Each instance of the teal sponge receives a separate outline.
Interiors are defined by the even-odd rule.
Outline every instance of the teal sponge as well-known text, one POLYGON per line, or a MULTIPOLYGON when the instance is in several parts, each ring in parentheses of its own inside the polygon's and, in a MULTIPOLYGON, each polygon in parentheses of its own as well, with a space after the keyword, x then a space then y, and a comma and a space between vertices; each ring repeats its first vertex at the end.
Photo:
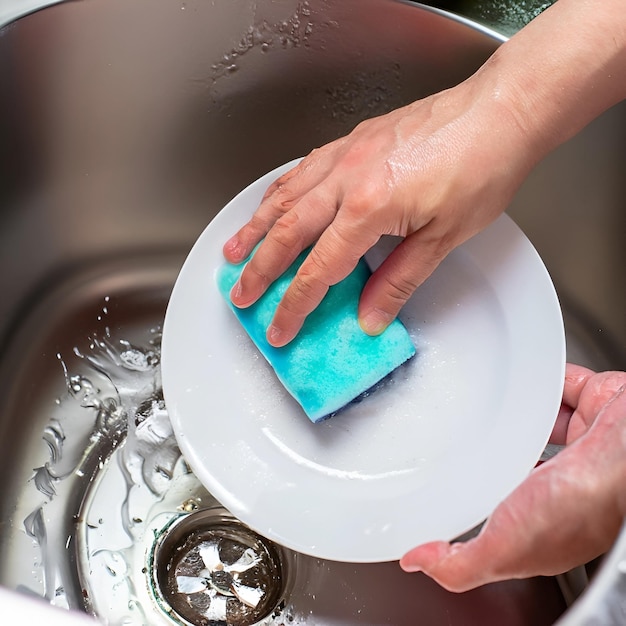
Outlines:
POLYGON ((266 330, 285 291, 309 251, 305 250, 279 279, 274 282, 260 299, 248 308, 238 309, 230 301, 230 292, 245 264, 235 265, 226 263, 217 270, 217 282, 219 290, 256 346, 273 368, 278 378, 287 390, 299 403, 311 421, 316 422, 332 415, 368 390, 416 353, 406 328, 397 319, 379 336, 370 336, 364 333, 358 324, 357 313, 358 300, 364 285, 371 273, 365 261, 361 260, 351 274, 330 289, 318 308, 309 315, 297 337, 284 347, 275 348, 266 341, 266 330))

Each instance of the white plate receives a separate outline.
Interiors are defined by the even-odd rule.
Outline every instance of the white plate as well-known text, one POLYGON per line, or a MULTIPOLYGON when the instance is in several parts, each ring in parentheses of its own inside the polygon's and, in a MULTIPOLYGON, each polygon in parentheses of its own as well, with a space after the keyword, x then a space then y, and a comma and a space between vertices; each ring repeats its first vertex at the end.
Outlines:
MULTIPOLYGON (((565 363, 565 343, 561 310, 550 278, 537 252, 507 215, 449 255, 403 309, 401 316, 413 339, 419 354, 395 374, 393 382, 332 419, 313 425, 275 377, 217 291, 214 272, 223 263, 222 244, 252 215, 269 183, 293 164, 287 164, 253 183, 228 204, 208 226, 190 252, 174 288, 165 318, 162 351, 162 372, 165 398, 180 448, 197 477, 224 506, 259 533, 291 549, 326 559, 355 562, 395 561, 414 545, 437 539, 450 540, 482 521, 529 473, 544 449, 560 405, 565 363)), ((374 267, 386 252, 380 246, 367 256, 374 267)))

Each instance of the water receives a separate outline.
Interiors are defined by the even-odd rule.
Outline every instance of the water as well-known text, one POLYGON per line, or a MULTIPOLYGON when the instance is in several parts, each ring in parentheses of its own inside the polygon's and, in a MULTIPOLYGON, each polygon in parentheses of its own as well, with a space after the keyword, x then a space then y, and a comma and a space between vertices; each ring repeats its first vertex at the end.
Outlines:
POLYGON ((291 14, 280 19, 269 19, 257 14, 258 8, 254 6, 254 15, 251 23, 238 42, 232 49, 223 54, 222 58, 211 65, 213 83, 239 70, 242 58, 253 50, 260 50, 263 54, 275 48, 282 49, 289 49, 307 46, 310 38, 315 29, 314 23, 311 19, 311 10, 309 4, 306 0, 297 5, 295 9, 291 14))
MULTIPOLYGON (((219 507, 197 512, 172 525, 159 541, 154 555, 156 564, 153 569, 159 597, 179 614, 192 623, 201 623, 205 618, 246 626, 257 623, 279 606, 283 587, 281 582, 286 573, 280 549, 273 546, 252 531, 244 528, 219 507)), ((272 616, 277 618, 282 612, 282 605, 272 616)))
MULTIPOLYGON (((256 81, 264 70, 259 62, 260 56, 288 51, 290 57, 295 54, 313 54, 326 48, 330 33, 340 28, 338 22, 329 18, 324 9, 303 0, 285 14, 280 7, 269 8, 264 3, 253 3, 250 23, 237 42, 218 59, 211 63, 206 80, 212 109, 226 110, 237 104, 231 97, 241 95, 228 92, 231 85, 229 78, 235 74, 246 73, 246 79, 238 77, 238 84, 245 80, 256 81)), ((385 113, 405 103, 402 96, 402 74, 400 65, 394 57, 382 58, 365 70, 353 68, 339 75, 338 79, 321 92, 315 86, 309 96, 313 100, 320 99, 321 118, 330 119, 344 127, 352 127, 358 121, 385 113)), ((339 48, 337 55, 344 58, 347 52, 339 48)), ((290 65, 282 58, 275 61, 290 65)), ((311 89, 300 84, 299 89, 311 89)))
MULTIPOLYGON (((106 625, 123 626, 183 623, 168 614, 173 599, 164 597, 156 572, 165 552, 156 552, 176 528, 212 510, 229 517, 191 471, 178 449, 161 392, 160 367, 161 320, 171 286, 150 274, 138 273, 132 285, 130 280, 91 282, 85 300, 68 301, 64 317, 39 344, 34 332, 28 338, 33 345, 33 361, 18 364, 28 385, 16 385, 21 394, 30 394, 38 401, 20 404, 14 418, 28 433, 27 441, 18 440, 19 452, 6 496, 14 499, 3 529, 2 585, 43 599, 56 606, 90 612, 106 625), (95 296, 116 283, 124 287, 108 297, 95 296), (41 375, 42 354, 48 370, 41 375)), ((362 624, 410 624, 418 614, 429 624, 467 623, 467 599, 447 593, 425 578, 405 575, 395 563, 355 564, 326 561, 268 545, 279 554, 282 571, 279 577, 269 568, 269 579, 281 578, 283 588, 269 603, 273 608, 259 623, 269 626, 311 624, 332 626, 354 622, 356 614, 362 624)), ((531 607, 535 584, 517 583, 514 595, 494 595, 494 590, 476 590, 472 606, 480 613, 509 615, 513 604, 521 625, 526 607, 531 607)), ((219 552, 220 559, 190 576, 209 600, 215 588, 229 590, 233 582, 213 575, 242 558, 219 552)), ((243 606, 255 605, 255 592, 239 588, 243 606)), ((421 346, 422 355, 440 362, 436 346, 421 346)), ((331 421, 333 440, 341 448, 342 433, 331 421)), ((328 529, 335 527, 334 511, 328 511, 328 529)), ((293 502, 300 512, 313 503, 293 502)), ((175 591, 187 596, 185 585, 175 591)), ((264 399, 254 407, 264 411, 264 399)), ((211 407, 210 390, 207 394, 207 409, 211 407)), ((244 587, 255 588, 246 578, 244 587)))
MULTIPOLYGON (((27 488, 31 508, 22 520, 23 532, 30 542, 31 564, 26 566, 18 588, 25 593, 42 596, 54 605, 86 610, 112 626, 172 623, 163 607, 163 597, 157 587, 155 549, 173 524, 220 505, 202 486, 184 460, 177 446, 162 395, 160 376, 160 325, 153 325, 127 340, 124 327, 113 330, 106 324, 110 297, 106 297, 101 311, 93 325, 100 330, 89 335, 86 349, 75 346, 68 356, 58 352, 59 376, 65 390, 50 403, 50 418, 40 435, 46 451, 42 465, 34 469, 27 488)), ((283 598, 281 608, 260 621, 233 621, 215 608, 212 614, 216 623, 242 623, 282 624, 287 617, 291 623, 300 623, 283 598)), ((268 592, 268 582, 261 593, 248 582, 239 592, 254 610, 268 592)), ((279 595, 273 594, 271 610, 280 602, 281 581, 277 580, 279 595)))

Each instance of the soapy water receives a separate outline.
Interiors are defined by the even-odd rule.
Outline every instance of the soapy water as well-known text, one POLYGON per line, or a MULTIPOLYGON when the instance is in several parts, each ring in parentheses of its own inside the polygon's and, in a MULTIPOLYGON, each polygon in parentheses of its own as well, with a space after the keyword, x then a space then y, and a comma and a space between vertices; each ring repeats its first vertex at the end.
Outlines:
MULTIPOLYGON (((27 594, 42 597, 55 606, 89 612, 110 626, 152 625, 194 622, 173 619, 169 614, 173 601, 164 602, 155 574, 160 558, 157 548, 177 525, 220 506, 189 468, 177 445, 160 387, 161 329, 156 316, 130 322, 109 324, 110 310, 123 317, 123 301, 108 297, 93 321, 94 330, 87 339, 70 340, 57 356, 58 380, 47 402, 48 419, 41 424, 38 439, 42 451, 14 515, 15 527, 11 529, 11 568, 5 584, 27 594)), ((340 614, 353 615, 377 615, 380 609, 401 614, 403 605, 385 600, 405 584, 395 564, 360 566, 325 561, 280 548, 283 560, 282 591, 270 614, 253 623, 269 626, 329 623, 329 605, 340 614), (377 596, 368 591, 373 576, 379 579, 377 596)), ((220 547, 219 558, 206 558, 198 571, 183 573, 173 592, 207 605, 205 615, 228 617, 213 624, 247 624, 229 620, 228 604, 237 590, 241 606, 253 609, 259 595, 247 577, 251 572, 236 572, 244 552, 231 558, 220 547), (225 584, 223 570, 233 577, 225 584)), ((236 336, 235 341, 268 382, 272 375, 261 356, 252 353, 244 337, 236 336)), ((268 412, 267 401, 276 408, 274 393, 249 402, 255 411, 268 412)), ((328 421, 335 439, 343 439, 339 422, 328 421)), ((420 354, 428 361, 434 346, 420 345, 420 354)), ((371 398, 377 407, 387 394, 383 388, 371 398)), ((207 412, 211 410, 211 397, 207 392, 207 412)))
MULTIPOLYGON (((57 606, 88 611, 111 626, 122 625, 173 623, 159 600, 150 559, 157 542, 175 522, 218 505, 193 474, 178 448, 161 391, 161 311, 137 314, 137 301, 106 296, 85 326, 92 331, 66 340, 57 355, 58 381, 49 390, 34 388, 42 399, 44 421, 37 421, 40 432, 30 437, 39 447, 28 484, 24 481, 11 526, 6 529, 8 557, 4 585, 40 597, 57 606)), ((420 449, 405 459, 378 455, 374 474, 416 468, 411 481, 428 479, 428 458, 439 453, 443 411, 471 392, 474 380, 462 381, 457 372, 472 370, 447 351, 437 330, 443 327, 441 306, 450 314, 464 316, 472 303, 455 308, 426 286, 425 302, 437 302, 409 321, 420 359, 410 363, 360 406, 377 419, 361 419, 353 426, 365 429, 391 424, 371 439, 391 433, 398 427, 393 403, 388 401, 394 387, 404 384, 410 370, 421 402, 425 401, 421 389, 432 388, 434 380, 459 380, 451 391, 442 381, 433 411, 417 407, 412 400, 408 409, 420 422, 429 419, 427 412, 436 416, 440 430, 420 436, 420 449), (429 333, 419 331, 424 324, 430 324, 429 333)), ((275 611, 258 623, 266 625, 327 623, 329 606, 342 615, 371 614, 375 624, 378 609, 401 615, 404 605, 384 600, 405 584, 395 564, 380 567, 335 563, 285 551, 297 564, 288 570, 291 579, 275 611), (375 572, 378 580, 376 595, 367 590, 375 572)), ((252 347, 248 337, 239 329, 230 339, 238 346, 236 367, 229 371, 239 380, 243 401, 261 428, 286 399, 284 392, 254 394, 259 385, 245 384, 252 369, 264 389, 277 387, 271 369, 252 347)), ((317 459, 321 465, 341 471, 372 470, 370 460, 359 466, 343 444, 350 435, 345 415, 321 424, 335 453, 332 459, 317 459)), ((204 566, 194 577, 198 593, 211 599, 213 568, 204 566)), ((280 428, 281 442, 301 433, 300 422, 280 428)), ((207 389, 207 416, 215 405, 207 389)), ((333 511, 329 511, 329 524, 333 524, 333 511)), ((407 598, 418 598, 407 590, 407 598)))
POLYGON ((308 45, 309 39, 314 30, 314 24, 311 20, 311 9, 309 3, 305 0, 297 5, 293 13, 280 20, 269 20, 257 15, 257 6, 254 7, 254 15, 252 22, 232 49, 223 54, 222 58, 211 65, 211 72, 213 83, 238 71, 242 58, 253 50, 260 50, 263 54, 274 48, 285 49, 297 48, 308 45))
MULTIPOLYGON (((310 2, 303 0, 288 14, 280 17, 263 15, 267 7, 262 8, 253 3, 251 21, 235 44, 210 65, 207 78, 211 107, 220 110, 228 109, 232 104, 228 96, 228 78, 234 74, 247 70, 252 78, 261 68, 256 66, 257 55, 264 55, 287 50, 305 50, 312 54, 327 47, 328 31, 336 30, 339 26, 338 22, 328 17, 322 7, 312 7, 310 2)), ((343 125, 353 126, 358 121, 383 114, 404 104, 402 93, 402 77, 400 65, 395 58, 382 58, 373 66, 363 69, 353 68, 327 87, 321 95, 320 107, 322 117, 335 120, 343 125)), ((317 85, 309 97, 320 98, 317 85)))
MULTIPOLYGON (((200 484, 178 449, 161 392, 160 367, 161 322, 169 281, 166 288, 147 298, 137 289, 89 305, 87 316, 81 316, 81 330, 72 335, 71 323, 62 341, 50 351, 51 363, 58 370, 51 383, 32 377, 37 414, 22 416, 33 426, 28 449, 23 451, 29 462, 16 485, 17 499, 4 528, 3 585, 61 607, 93 613, 102 623, 114 626, 187 624, 170 616, 160 598, 154 577, 156 546, 184 523, 213 509, 218 503, 200 484)), ((395 563, 354 564, 324 560, 282 549, 281 558, 286 557, 281 595, 271 612, 256 623, 268 626, 323 624, 407 624, 426 611, 429 623, 453 623, 452 612, 463 622, 468 601, 451 596, 420 578, 407 577, 395 563)), ((208 557, 200 571, 180 573, 195 580, 181 580, 174 591, 186 595, 195 589, 195 599, 208 603, 216 587, 234 593, 231 587, 238 582, 237 592, 253 606, 257 600, 252 583, 239 572, 243 552, 231 555, 218 548, 219 558, 208 557), (232 581, 219 572, 228 568, 232 581)), ((431 341, 418 347, 427 369, 443 366, 442 352, 431 341)), ((256 363, 263 376, 271 377, 263 359, 243 351, 256 363)), ((340 421, 328 420, 334 437, 342 439, 340 421)), ((265 413, 272 394, 250 406, 265 413)), ((333 512, 328 510, 328 530, 337 522, 333 512)), ((384 389, 370 398, 376 404, 385 396, 384 389)), ((211 394, 207 390, 207 416, 212 410, 211 394)), ((306 502, 295 501, 289 504, 301 511, 306 502)), ((248 345, 244 337, 234 336, 236 344, 248 345)), ((223 610, 220 599, 212 610, 223 610)))
MULTIPOLYGON (((112 626, 169 623, 188 623, 166 615, 152 572, 155 544, 173 523, 199 511, 220 506, 195 477, 179 451, 162 395, 160 376, 160 326, 147 329, 137 346, 105 326, 103 334, 90 336, 87 348, 75 347, 71 355, 58 354, 59 372, 65 383, 65 392, 55 400, 51 418, 40 436, 48 452, 44 464, 34 469, 29 485, 37 505, 23 519, 24 534, 33 542, 32 583, 18 585, 19 591, 42 596, 56 606, 86 610, 112 626)), ((195 598, 203 600, 215 624, 227 624, 225 596, 210 589, 202 596, 195 592, 195 598)), ((255 624, 303 623, 284 599, 279 609, 255 624)), ((263 594, 248 584, 240 592, 249 605, 251 596, 258 604, 263 594)), ((108 297, 97 322, 106 321, 108 297)), ((188 600, 191 596, 184 584, 179 590, 188 600)), ((248 553, 250 567, 257 562, 248 553)))

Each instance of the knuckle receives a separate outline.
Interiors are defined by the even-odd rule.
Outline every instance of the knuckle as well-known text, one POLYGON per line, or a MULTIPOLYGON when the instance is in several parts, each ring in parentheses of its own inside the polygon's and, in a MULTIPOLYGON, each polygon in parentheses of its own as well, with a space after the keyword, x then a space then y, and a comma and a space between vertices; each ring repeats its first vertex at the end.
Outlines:
POLYGON ((270 200, 275 207, 282 212, 285 213, 293 207, 296 201, 295 195, 291 188, 288 180, 277 185, 270 198, 270 200))
POLYGON ((267 232, 269 228, 268 220, 258 213, 255 213, 250 219, 246 227, 248 231, 254 234, 259 236, 263 236, 267 232))
POLYGON ((390 276, 387 280, 386 287, 384 290, 386 296, 395 304, 404 304, 409 299, 416 289, 418 285, 417 281, 410 277, 406 276, 390 276))
POLYGON ((317 247, 313 247, 301 269, 302 277, 310 281, 319 281, 319 276, 324 276, 328 274, 330 269, 330 264, 320 252, 317 247))
POLYGON ((283 299, 284 308, 292 313, 300 315, 309 313, 314 310, 325 296, 329 288, 327 281, 320 277, 320 268, 315 261, 311 260, 310 255, 302 265, 293 280, 283 299))
POLYGON ((241 273, 240 280, 243 285, 247 287, 258 284, 264 287, 268 285, 270 281, 267 270, 259 263, 259 259, 254 256, 246 265, 241 273))
POLYGON ((297 189, 294 181, 297 180, 297 171, 290 171, 280 177, 267 188, 262 200, 262 206, 267 207, 273 213, 284 214, 293 207, 297 200, 297 189))
POLYGON ((335 245, 329 244, 327 239, 327 245, 323 248, 317 245, 312 248, 305 262, 301 266, 300 271, 302 278, 313 285, 319 290, 325 292, 331 285, 335 285, 348 275, 355 267, 361 255, 358 247, 346 247, 344 242, 334 241, 335 245))
POLYGON ((272 240, 281 247, 289 251, 302 245, 303 241, 303 235, 301 221, 297 211, 291 211, 286 213, 279 219, 275 223, 270 232, 272 240))
POLYGON ((316 306, 326 293, 328 289, 328 285, 313 274, 309 272, 304 272, 301 274, 297 275, 294 281, 294 291, 299 298, 314 304, 316 306))
POLYGON ((324 294, 326 290, 324 286, 318 281, 302 279, 294 281, 294 290, 299 299, 316 305, 324 294))
POLYGON ((607 400, 623 392, 623 391, 626 386, 626 373, 618 371, 608 371, 595 374, 591 380, 595 388, 594 391, 598 396, 607 398, 607 400))
POLYGON ((298 318, 303 318, 316 308, 323 298, 327 290, 321 283, 308 280, 296 276, 292 282, 281 303, 281 308, 286 311, 291 315, 298 318))

